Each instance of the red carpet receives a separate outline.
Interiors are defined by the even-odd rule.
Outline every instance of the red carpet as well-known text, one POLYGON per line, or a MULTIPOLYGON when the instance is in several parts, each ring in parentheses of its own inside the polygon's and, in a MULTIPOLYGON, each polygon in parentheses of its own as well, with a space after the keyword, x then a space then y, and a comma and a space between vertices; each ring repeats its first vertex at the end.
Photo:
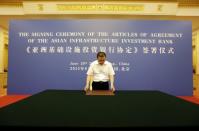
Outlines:
POLYGON ((10 95, 6 96, 0 97, 0 108, 8 105, 14 103, 18 101, 26 98, 30 96, 31 95, 10 95))
MULTIPOLYGON (((0 97, 0 108, 16 102, 26 98, 32 95, 9 95, 7 96, 0 97)), ((199 104, 199 98, 198 98, 191 96, 179 96, 177 97, 187 101, 197 104, 199 104)))
POLYGON ((198 104, 199 104, 199 98, 192 96, 177 96, 180 98, 193 103, 198 104))

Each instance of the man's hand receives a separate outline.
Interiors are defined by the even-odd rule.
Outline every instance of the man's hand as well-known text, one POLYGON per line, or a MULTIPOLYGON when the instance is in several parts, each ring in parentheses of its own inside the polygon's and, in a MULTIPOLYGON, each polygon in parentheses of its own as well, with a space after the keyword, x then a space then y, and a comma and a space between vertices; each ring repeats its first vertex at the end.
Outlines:
POLYGON ((86 85, 84 89, 84 91, 85 91, 89 90, 89 86, 86 85))
POLYGON ((90 87, 86 85, 84 89, 84 91, 88 91, 88 90, 92 91, 92 87, 90 87))
POLYGON ((115 92, 115 88, 113 84, 111 87, 111 89, 114 93, 115 92))

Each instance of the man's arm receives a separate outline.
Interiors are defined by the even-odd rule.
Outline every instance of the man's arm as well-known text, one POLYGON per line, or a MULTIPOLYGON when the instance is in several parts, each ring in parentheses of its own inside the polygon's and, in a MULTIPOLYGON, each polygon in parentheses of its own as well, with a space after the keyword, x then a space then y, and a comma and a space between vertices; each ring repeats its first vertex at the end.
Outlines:
POLYGON ((92 87, 93 79, 93 75, 90 75, 90 84, 89 88, 90 86, 90 91, 92 91, 92 87))
POLYGON ((113 91, 115 91, 114 82, 114 75, 109 75, 111 87, 112 92, 113 91))
POLYGON ((91 75, 87 75, 86 84, 84 91, 85 89, 85 91, 89 89, 92 90, 92 88, 93 76, 91 75))

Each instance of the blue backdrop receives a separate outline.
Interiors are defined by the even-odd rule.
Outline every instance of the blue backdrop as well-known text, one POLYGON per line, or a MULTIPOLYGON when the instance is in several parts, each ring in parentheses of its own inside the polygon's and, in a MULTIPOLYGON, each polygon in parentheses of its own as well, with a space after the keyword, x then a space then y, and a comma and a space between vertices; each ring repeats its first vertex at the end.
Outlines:
POLYGON ((115 78, 115 84, 116 90, 159 90, 174 95, 192 95, 193 86, 192 85, 192 26, 190 21, 154 21, 112 20, 15 20, 10 21, 9 34, 9 60, 8 83, 8 94, 34 94, 47 89, 81 90, 84 88, 86 79, 86 72, 90 63, 96 59, 96 53, 99 51, 105 51, 107 54, 107 60, 112 62, 116 73, 115 78))

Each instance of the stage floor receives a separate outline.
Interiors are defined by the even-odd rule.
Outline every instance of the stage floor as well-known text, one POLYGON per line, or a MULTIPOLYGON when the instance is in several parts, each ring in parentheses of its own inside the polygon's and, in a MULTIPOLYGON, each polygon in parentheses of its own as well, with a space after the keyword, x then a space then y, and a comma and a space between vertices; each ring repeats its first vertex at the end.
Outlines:
POLYGON ((91 96, 87 95, 82 91, 75 91, 53 90, 48 90, 27 98, 23 100, 0 109, 0 126, 27 126, 58 127, 56 126, 67 127, 136 127, 145 126, 149 127, 164 126, 199 126, 199 105, 194 104, 183 100, 174 96, 169 95, 158 91, 117 91, 114 96, 91 96))

